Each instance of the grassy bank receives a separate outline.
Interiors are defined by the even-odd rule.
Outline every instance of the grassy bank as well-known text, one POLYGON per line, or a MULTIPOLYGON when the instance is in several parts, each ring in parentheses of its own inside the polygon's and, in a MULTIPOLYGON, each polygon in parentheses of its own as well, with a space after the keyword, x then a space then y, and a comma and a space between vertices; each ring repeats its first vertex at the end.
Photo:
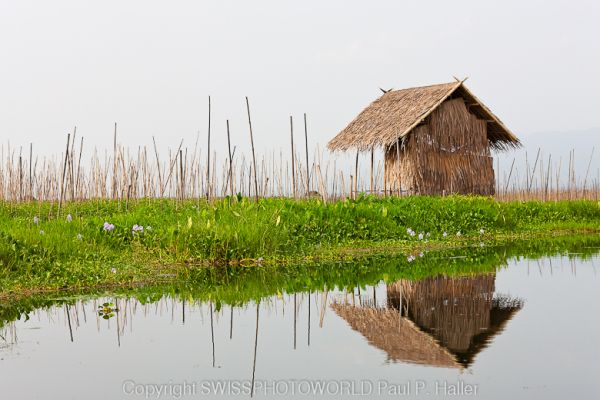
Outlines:
POLYGON ((178 280, 141 286, 97 288, 59 293, 39 293, 29 296, 12 297, 0 302, 0 329, 7 323, 28 315, 32 311, 65 304, 74 305, 78 300, 103 297, 133 298, 143 304, 153 303, 165 297, 193 302, 214 302, 217 311, 224 305, 241 306, 283 293, 301 293, 321 291, 330 288, 345 288, 350 291, 357 287, 364 289, 368 285, 376 285, 382 280, 389 283, 402 279, 417 280, 440 274, 453 276, 495 272, 517 256, 535 259, 545 256, 567 255, 579 259, 586 259, 600 252, 600 235, 566 235, 552 238, 509 241, 481 247, 478 243, 471 246, 428 252, 410 262, 405 255, 378 254, 348 262, 327 261, 320 263, 306 263, 299 265, 285 265, 244 268, 233 266, 220 266, 190 269, 178 280))
POLYGON ((468 241, 489 242, 524 235, 544 236, 556 232, 578 232, 597 229, 600 225, 600 204, 593 201, 551 202, 497 202, 492 199, 476 197, 420 197, 375 199, 368 198, 324 204, 319 201, 297 201, 286 199, 263 199, 257 204, 247 199, 227 199, 209 204, 202 201, 190 201, 180 204, 167 200, 144 200, 136 202, 89 201, 64 205, 58 217, 56 204, 44 203, 0 204, 0 295, 38 290, 129 284, 140 282, 186 279, 200 265, 287 265, 348 257, 352 250, 380 251, 389 250, 408 252, 426 248, 444 248, 463 245, 468 241))

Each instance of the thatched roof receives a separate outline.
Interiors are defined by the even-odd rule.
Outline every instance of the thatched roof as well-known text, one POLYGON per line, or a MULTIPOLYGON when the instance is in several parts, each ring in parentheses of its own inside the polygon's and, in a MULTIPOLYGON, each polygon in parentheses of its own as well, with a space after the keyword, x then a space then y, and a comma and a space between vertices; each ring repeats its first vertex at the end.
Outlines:
POLYGON ((336 313, 350 324, 353 329, 359 332, 374 346, 384 351, 391 360, 397 362, 403 362, 448 368, 462 368, 457 358, 441 345, 431 336, 420 329, 410 320, 400 316, 397 310, 355 306, 338 303, 330 305, 336 313))
POLYGON ((387 308, 379 308, 364 298, 360 306, 336 303, 331 306, 353 329, 361 333, 370 344, 386 352, 390 360, 450 368, 467 368, 472 364, 477 354, 489 345, 495 336, 503 331, 507 323, 523 306, 523 300, 495 294, 495 274, 484 274, 474 276, 447 277, 443 276, 427 278, 419 281, 401 280, 387 285, 387 308))
POLYGON ((464 86, 463 81, 391 91, 384 94, 365 109, 344 129, 328 143, 328 149, 345 151, 354 148, 362 151, 371 149, 375 147, 388 147, 394 144, 399 140, 403 140, 439 106, 447 99, 457 97, 462 97, 471 112, 481 119, 487 121, 487 131, 489 143, 491 147, 500 150, 521 146, 518 138, 480 101, 464 86))

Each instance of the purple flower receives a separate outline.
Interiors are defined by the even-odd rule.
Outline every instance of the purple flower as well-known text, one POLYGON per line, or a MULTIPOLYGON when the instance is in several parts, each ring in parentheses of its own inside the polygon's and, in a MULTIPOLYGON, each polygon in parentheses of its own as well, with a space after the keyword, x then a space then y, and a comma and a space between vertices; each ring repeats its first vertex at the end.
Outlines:
POLYGON ((143 226, 136 224, 132 226, 132 232, 133 234, 138 233, 143 233, 144 231, 144 230, 143 226))
POLYGON ((103 226, 103 230, 106 231, 110 232, 110 231, 114 230, 115 227, 114 224, 108 223, 110 222, 105 222, 103 226))

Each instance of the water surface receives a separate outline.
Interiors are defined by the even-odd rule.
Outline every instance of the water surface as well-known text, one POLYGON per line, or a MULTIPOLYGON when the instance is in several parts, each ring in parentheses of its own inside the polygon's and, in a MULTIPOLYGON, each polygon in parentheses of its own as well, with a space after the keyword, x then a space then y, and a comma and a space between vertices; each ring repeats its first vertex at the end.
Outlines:
MULTIPOLYGON (((456 398, 531 399, 596 398, 600 393, 596 382, 599 375, 600 289, 598 249, 587 247, 586 254, 561 253, 539 258, 524 258, 507 255, 499 265, 447 275, 435 274, 414 279, 391 277, 387 271, 369 284, 325 284, 318 290, 275 289, 272 295, 227 302, 210 292, 213 297, 200 299, 184 291, 127 296, 122 293, 92 298, 49 298, 39 305, 17 311, 21 319, 8 318, 7 307, 0 331, 0 391, 5 399, 74 399, 251 397, 262 398, 343 398, 351 396, 362 398, 443 398, 445 394, 456 398)), ((435 263, 477 264, 482 259, 471 259, 472 251, 468 249, 464 255, 423 255, 422 260, 436 256, 435 263)))

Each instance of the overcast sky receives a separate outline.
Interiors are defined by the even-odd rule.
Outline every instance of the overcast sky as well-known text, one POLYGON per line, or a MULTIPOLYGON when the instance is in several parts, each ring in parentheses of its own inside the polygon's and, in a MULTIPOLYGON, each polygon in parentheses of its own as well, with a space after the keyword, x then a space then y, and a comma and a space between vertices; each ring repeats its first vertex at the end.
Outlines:
MULTIPOLYGON (((467 85, 526 143, 534 132, 586 131, 574 144, 585 149, 599 144, 600 107, 600 2, 596 1, 455 1, 256 1, 55 0, 51 1, 0 0, 0 133, 3 143, 27 146, 31 141, 39 153, 61 152, 66 133, 76 125, 88 146, 111 147, 113 122, 118 122, 120 141, 129 146, 152 143, 153 135, 161 145, 175 147, 182 138, 192 147, 198 131, 205 142, 208 94, 213 100, 213 132, 224 137, 226 117, 231 119, 234 142, 248 143, 244 96, 250 97, 257 145, 260 149, 288 147, 289 114, 300 120, 303 112, 308 112, 311 142, 324 144, 347 124, 363 107, 380 95, 379 88, 400 88, 444 82, 468 76, 467 85)), ((226 142, 215 139, 217 148, 226 142)))

